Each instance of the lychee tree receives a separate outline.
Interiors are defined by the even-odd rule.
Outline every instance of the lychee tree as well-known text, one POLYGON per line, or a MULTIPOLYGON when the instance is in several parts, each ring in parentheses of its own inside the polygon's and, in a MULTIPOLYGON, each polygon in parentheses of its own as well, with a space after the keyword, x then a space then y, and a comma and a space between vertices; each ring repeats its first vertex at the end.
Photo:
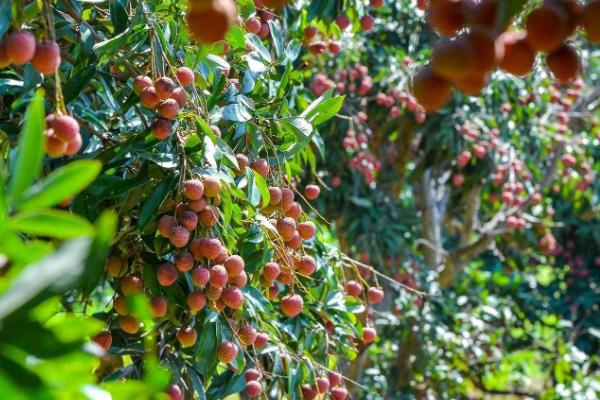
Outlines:
MULTIPOLYGON (((449 89, 435 108, 424 103, 413 76, 444 55, 452 58, 440 63, 443 68, 461 60, 456 49, 449 51, 430 24, 439 31, 432 19, 448 17, 451 13, 436 14, 438 6, 463 7, 456 30, 442 34, 468 33, 482 29, 471 24, 471 2, 434 1, 430 10, 418 9, 412 1, 390 1, 382 8, 372 10, 376 25, 368 32, 361 31, 355 18, 353 31, 342 34, 343 50, 334 55, 306 56, 308 62, 314 62, 319 74, 313 78, 311 88, 316 95, 330 89, 347 96, 339 118, 330 122, 326 137, 337 146, 330 145, 322 176, 331 189, 322 203, 336 220, 337 233, 345 249, 366 264, 372 264, 394 276, 398 281, 387 286, 391 290, 406 285, 423 293, 401 290, 394 302, 384 304, 371 316, 380 330, 381 341, 365 350, 348 370, 350 375, 376 386, 378 395, 363 391, 360 395, 392 397, 410 393, 439 398, 465 396, 472 392, 534 396, 587 396, 597 373, 597 332, 570 328, 576 323, 590 327, 598 323, 589 319, 597 293, 597 273, 594 258, 583 251, 577 262, 573 249, 578 247, 572 239, 566 261, 554 235, 569 235, 561 229, 562 222, 597 209, 594 182, 598 116, 597 61, 592 30, 586 24, 567 42, 577 50, 582 77, 560 84, 548 63, 535 63, 535 50, 527 47, 533 58, 526 77, 514 77, 504 64, 469 96, 465 86, 452 81, 457 89, 451 97, 449 89), (523 370, 548 386, 536 390, 517 373, 523 370), (546 354, 535 345, 543 337, 551 343, 547 362, 532 361, 546 354), (589 355, 566 363, 565 357, 582 349, 589 355), (557 217, 556 209, 566 207, 572 215, 557 217), (576 297, 564 282, 577 282, 576 297), (564 273, 564 263, 573 269, 571 280, 564 273), (587 304, 568 309, 570 304, 587 304), (574 277, 586 275, 585 282, 574 277)), ((512 18, 513 29, 523 29, 538 3, 485 1, 476 7, 497 3, 504 22, 512 18)), ((499 30, 492 34, 492 45, 507 46, 499 30)), ((549 8, 577 3, 564 1, 549 8)), ((344 13, 341 6, 333 14, 344 13)))

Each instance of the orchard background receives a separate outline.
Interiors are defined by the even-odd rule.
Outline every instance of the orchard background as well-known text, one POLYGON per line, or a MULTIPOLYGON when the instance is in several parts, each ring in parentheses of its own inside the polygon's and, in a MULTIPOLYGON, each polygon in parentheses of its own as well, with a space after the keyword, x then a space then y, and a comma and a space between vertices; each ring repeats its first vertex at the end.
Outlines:
POLYGON ((412 399, 595 399, 600 397, 600 237, 598 173, 600 169, 600 0, 553 0, 339 0, 49 1, 1 0, 0 11, 0 397, 10 399, 412 399))

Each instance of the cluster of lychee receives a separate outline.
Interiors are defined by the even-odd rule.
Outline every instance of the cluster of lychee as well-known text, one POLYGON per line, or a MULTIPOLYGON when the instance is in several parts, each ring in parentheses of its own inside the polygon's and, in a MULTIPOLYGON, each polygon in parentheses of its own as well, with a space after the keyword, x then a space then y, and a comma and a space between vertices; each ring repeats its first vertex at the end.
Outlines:
POLYGON ((135 77, 133 83, 133 91, 140 97, 140 101, 143 106, 152 109, 156 111, 157 117, 153 122, 151 128, 153 135, 159 140, 164 140, 171 136, 172 126, 171 121, 176 118, 181 108, 185 107, 187 103, 187 94, 183 87, 193 86, 195 79, 193 71, 187 67, 179 67, 176 72, 176 79, 181 86, 177 86, 173 79, 165 76, 159 78, 154 82, 150 77, 142 75, 135 77))
MULTIPOLYGON (((304 35, 305 45, 307 45, 310 52, 315 55, 319 55, 323 54, 327 49, 333 55, 338 54, 341 50, 342 47, 340 42, 331 38, 327 43, 323 40, 316 38, 318 31, 317 27, 312 25, 308 25, 304 30, 304 35)), ((324 37, 324 36, 321 32, 321 36, 324 37)))
MULTIPOLYGON (((375 21, 373 16, 368 14, 364 14, 359 20, 360 28, 365 32, 370 31, 374 27, 375 21)), ((336 16, 334 20, 338 27, 343 31, 350 26, 350 19, 346 13, 341 13, 336 16)), ((370 4, 372 8, 377 9, 383 6, 383 0, 371 0, 370 4)))
POLYGON ((33 34, 27 30, 22 30, 11 33, 7 38, 0 40, 0 69, 12 65, 23 65, 31 62, 33 67, 39 72, 44 75, 50 75, 57 69, 61 62, 60 49, 58 45, 55 41, 49 41, 37 42, 33 34))
POLYGON ((348 391, 342 384, 342 375, 334 371, 330 371, 327 376, 321 376, 316 379, 314 384, 304 384, 301 388, 302 395, 304 400, 313 400, 322 394, 329 393, 332 399, 337 400, 345 400, 348 396, 348 391))
POLYGON ((537 51, 547 53, 546 62, 556 79, 564 83, 574 80, 579 74, 579 59, 576 51, 565 42, 575 31, 580 23, 585 28, 591 41, 600 42, 597 20, 600 15, 600 0, 589 1, 584 10, 578 0, 545 0, 543 4, 527 15, 524 31, 505 31, 510 23, 498 28, 496 24, 499 18, 499 0, 483 0, 477 3, 466 0, 436 0, 431 2, 428 12, 428 22, 441 35, 454 37, 440 40, 433 49, 431 63, 416 73, 413 80, 413 92, 419 103, 428 111, 434 111, 444 106, 449 99, 452 87, 470 95, 478 95, 487 83, 490 72, 496 67, 518 76, 526 75, 533 69, 537 51))
POLYGON ((45 150, 48 155, 52 157, 60 157, 65 155, 70 156, 76 154, 82 148, 82 140, 79 123, 71 116, 60 113, 54 113, 46 116, 46 129, 44 134, 46 138, 45 146, 45 150))
POLYGON ((270 29, 268 21, 272 20, 276 17, 272 12, 266 9, 258 9, 255 16, 249 17, 245 22, 246 30, 251 33, 255 34, 262 39, 266 39, 270 37, 270 29))

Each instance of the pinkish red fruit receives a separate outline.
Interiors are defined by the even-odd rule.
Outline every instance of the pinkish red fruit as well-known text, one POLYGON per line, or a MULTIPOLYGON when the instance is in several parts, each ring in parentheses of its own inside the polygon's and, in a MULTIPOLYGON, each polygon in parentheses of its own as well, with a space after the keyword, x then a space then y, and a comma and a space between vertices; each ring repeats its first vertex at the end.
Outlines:
POLYGON ((275 280, 279 276, 280 272, 280 265, 275 262, 270 262, 264 265, 262 276, 268 281, 271 282, 275 280))
POLYGON ((309 276, 315 271, 316 267, 316 263, 315 259, 311 256, 307 255, 305 255, 301 257, 297 267, 298 272, 304 275, 309 276))
POLYGON ((362 285, 358 282, 354 280, 351 280, 346 283, 346 294, 353 297, 357 298, 361 295, 362 291, 362 285))
POLYGON ((249 324, 245 324, 247 325, 242 326, 238 332, 238 336, 241 342, 246 345, 249 346, 254 344, 257 336, 257 332, 255 328, 251 325, 249 324))
POLYGON ((177 270, 173 264, 169 263, 161 264, 157 270, 157 279, 159 283, 163 286, 169 286, 173 284, 177 280, 178 274, 177 270))
POLYGON ((244 261, 239 255, 232 255, 225 260, 224 265, 227 270, 229 277, 235 277, 239 275, 243 272, 245 266, 244 261))
POLYGON ((171 123, 169 120, 162 118, 158 118, 153 121, 151 128, 152 133, 157 140, 165 140, 170 136, 171 132, 171 123))
POLYGON ((384 291, 380 288, 374 287, 370 287, 367 292, 367 299, 369 303, 373 304, 377 304, 381 302, 383 300, 384 296, 384 291))
POLYGON ((222 250, 222 245, 219 239, 213 238, 203 238, 192 240, 189 247, 191 252, 195 259, 199 260, 200 259, 205 258, 209 260, 214 260, 221 254, 222 250))
POLYGON ((61 62, 60 49, 57 43, 53 41, 36 43, 34 58, 32 60, 32 65, 36 70, 44 75, 50 75, 57 69, 61 62))
POLYGON ((31 61, 34 57, 36 46, 35 38, 31 32, 27 31, 20 31, 10 34, 6 40, 6 53, 11 63, 18 65, 22 65, 31 61))
POLYGON ((197 312, 201 310, 205 307, 207 302, 206 297, 203 293, 199 292, 192 292, 188 294, 187 299, 187 303, 189 307, 191 312, 197 312))
POLYGON ((262 392, 262 387, 260 383, 260 382, 251 380, 246 383, 246 389, 245 389, 247 397, 259 397, 262 392))
POLYGON ((166 98, 168 99, 163 100, 158 104, 157 109, 158 114, 165 118, 170 120, 175 118, 179 111, 179 105, 177 101, 171 98, 166 98))
POLYGON ((121 283, 121 289, 122 293, 126 296, 132 295, 132 294, 141 292, 142 288, 142 283, 139 277, 133 276, 124 277, 121 283))
POLYGON ((297 225, 297 230, 302 239, 307 240, 313 238, 316 232, 316 225, 311 221, 306 221, 301 223, 297 225))
POLYGON ((302 297, 297 294, 288 295, 283 297, 280 304, 282 312, 288 317, 294 317, 301 313, 304 304, 302 297))
POLYGON ((134 93, 135 93, 139 96, 140 95, 142 90, 148 87, 152 87, 153 83, 151 78, 147 76, 139 75, 134 79, 133 83, 133 87, 134 93))
POLYGON ((95 343, 102 347, 105 353, 109 350, 112 344, 112 336, 110 332, 108 331, 103 331, 98 334, 92 339, 95 343))
POLYGON ((167 77, 161 77, 156 80, 155 87, 157 95, 160 100, 165 100, 170 98, 174 89, 176 87, 174 82, 171 78, 167 77))
POLYGON ((322 394, 327 392, 329 389, 329 379, 325 377, 321 377, 316 379, 316 385, 318 393, 322 394))
POLYGON ((171 228, 169 234, 169 239, 172 245, 178 248, 182 248, 188 243, 189 239, 189 232, 185 227, 176 225, 171 228))
POLYGON ((183 347, 189 347, 193 346, 196 342, 197 338, 197 333, 195 329, 189 326, 183 327, 177 332, 177 339, 182 346, 183 347))
POLYGON ((166 390, 166 394, 170 396, 170 400, 184 400, 184 395, 180 387, 176 384, 173 384, 169 386, 170 387, 166 390))
POLYGON ((207 197, 216 197, 220 194, 221 190, 221 183, 219 179, 213 176, 206 176, 203 183, 204 185, 204 195, 207 197))
POLYGON ((192 281, 195 286, 203 286, 207 284, 209 282, 210 278, 210 272, 207 268, 199 267, 192 270, 191 275, 192 281))
POLYGON ((151 311, 153 316, 157 318, 161 318, 165 316, 168 308, 168 304, 166 299, 162 297, 158 297, 151 299, 150 304, 151 311))
POLYGON ((284 241, 292 240, 294 238, 296 231, 296 225, 295 220, 289 217, 284 218, 277 221, 276 226, 277 230, 282 237, 284 241))
POLYGON ((342 381, 342 377, 340 373, 334 371, 330 371, 329 373, 328 371, 328 379, 331 387, 333 387, 341 385, 342 381))
POLYGON ((244 297, 242 291, 238 287, 234 286, 229 286, 223 290, 221 297, 226 306, 232 309, 239 309, 243 305, 244 301, 244 297))
POLYGON ((345 388, 340 386, 341 387, 335 387, 331 389, 330 393, 333 400, 344 400, 348 397, 348 392, 345 388))
POLYGON ((235 360, 237 356, 238 350, 237 346, 233 343, 228 341, 224 341, 226 342, 221 343, 218 349, 218 360, 224 363, 229 363, 234 360, 235 360))
POLYGON ((186 272, 192 269, 194 265, 194 258, 189 252, 185 251, 178 253, 175 257, 174 262, 177 269, 182 272, 186 272))
POLYGON ((180 84, 185 87, 193 85, 195 79, 193 71, 190 68, 186 67, 181 67, 176 71, 176 76, 180 84))
POLYGON ((260 333, 258 333, 254 342, 254 344, 255 348, 259 349, 265 346, 269 341, 269 337, 266 333, 262 332, 260 333))
POLYGON ((210 270, 210 283, 213 288, 222 288, 227 284, 228 280, 228 276, 227 271, 224 266, 220 265, 214 265, 210 270))
POLYGON ((375 329, 370 327, 367 327, 363 328, 363 342, 366 344, 372 343, 376 338, 377 337, 377 333, 375 329))

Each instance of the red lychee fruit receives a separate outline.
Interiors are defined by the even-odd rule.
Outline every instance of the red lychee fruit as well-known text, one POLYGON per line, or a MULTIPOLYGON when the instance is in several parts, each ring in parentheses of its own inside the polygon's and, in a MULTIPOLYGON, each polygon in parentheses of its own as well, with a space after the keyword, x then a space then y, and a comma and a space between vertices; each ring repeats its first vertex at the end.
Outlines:
POLYGON ((170 98, 174 89, 176 87, 174 82, 171 78, 167 77, 161 77, 156 80, 155 87, 157 95, 160 100, 165 100, 170 98))
POLYGON ((314 200, 319 197, 320 191, 320 187, 316 185, 312 184, 305 186, 304 193, 305 197, 309 200, 314 200))
POLYGON ((375 329, 371 327, 364 327, 363 330, 362 338, 364 343, 367 344, 371 343, 376 339, 377 335, 377 333, 375 329))
POLYGON ((35 55, 36 43, 35 38, 31 32, 27 31, 17 31, 8 36, 6 40, 6 53, 11 63, 18 65, 22 65, 31 61, 35 55))
POLYGON ((269 282, 271 282, 275 280, 279 275, 281 270, 280 269, 280 265, 275 262, 270 262, 264 265, 262 276, 269 282))
POLYGON ((177 225, 177 221, 176 220, 173 216, 169 215, 164 215, 159 219, 158 224, 158 230, 160 235, 165 238, 169 238, 170 237, 171 229, 177 225))
POLYGON ((219 256, 222 250, 222 245, 219 239, 206 237, 208 238, 195 239, 191 241, 189 248, 191 252, 195 259, 199 260, 205 258, 209 260, 213 260, 219 256))
POLYGON ((254 342, 254 344, 255 348, 259 349, 265 346, 269 341, 269 337, 267 333, 261 332, 262 333, 258 333, 254 342))
POLYGON ((247 396, 251 398, 260 396, 262 392, 262 387, 260 383, 260 382, 253 380, 246 382, 246 387, 245 391, 247 396))
POLYGON ((44 75, 50 75, 57 69, 61 61, 59 45, 54 41, 36 43, 34 58, 32 60, 32 65, 36 70, 44 75))
POLYGON ((325 393, 329 390, 329 379, 325 377, 320 377, 316 379, 316 385, 318 393, 322 394, 325 393))
POLYGON ((209 228, 213 226, 218 223, 219 219, 219 208, 214 205, 209 205, 198 214, 199 218, 203 225, 209 228))
POLYGON ((210 283, 213 288, 222 288, 227 284, 228 280, 228 276, 227 271, 224 266, 220 265, 214 265, 210 270, 210 283))
POLYGON ((163 100, 158 104, 157 109, 158 114, 164 118, 169 120, 174 119, 177 115, 179 111, 179 105, 177 101, 171 98, 163 100))
POLYGON ((157 279, 159 283, 163 286, 169 286, 173 284, 177 280, 178 276, 177 269, 173 264, 169 263, 162 263, 157 270, 157 279))
POLYGON ((285 217, 277 221, 276 226, 277 230, 283 239, 284 241, 288 241, 294 238, 296 231, 296 224, 294 219, 289 217, 285 217))
POLYGON ((243 258, 238 255, 232 255, 225 260, 224 265, 227 270, 229 277, 235 277, 239 275, 243 272, 245 266, 243 258))
POLYGON ((297 230, 302 239, 307 240, 313 238, 316 232, 316 225, 311 221, 304 221, 306 222, 299 223, 297 227, 297 230))
POLYGON ((165 316, 167 312, 168 308, 168 304, 166 299, 163 297, 155 297, 150 300, 150 305, 151 311, 153 316, 157 318, 161 318, 165 316))
POLYGON ((144 88, 151 87, 153 86, 153 82, 151 78, 147 76, 141 75, 140 75, 135 78, 134 77, 133 86, 133 91, 139 96, 144 88))
POLYGON ((303 400, 315 400, 318 394, 316 389, 307 384, 306 384, 301 387, 302 397, 303 395, 303 400))
POLYGON ((229 341, 225 341, 219 345, 218 350, 218 357, 219 361, 225 363, 229 363, 236 359, 238 351, 237 346, 233 343, 229 341))
POLYGON ((121 289, 122 293, 126 296, 132 295, 132 294, 141 292, 142 288, 142 283, 139 277, 133 276, 127 276, 122 279, 121 285, 121 289))
POLYGON ((244 297, 242 291, 238 287, 234 286, 229 286, 223 290, 221 297, 226 306, 232 309, 239 309, 243 305, 244 301, 244 297))
POLYGON ((377 304, 381 302, 383 300, 384 296, 384 291, 380 288, 374 287, 370 287, 367 292, 367 299, 369 303, 373 304, 377 304))
POLYGON ((269 174, 270 170, 269 164, 267 160, 262 158, 258 158, 251 163, 250 167, 260 175, 266 178, 269 174))
POLYGON ((315 259, 311 256, 307 255, 305 255, 301 257, 297 267, 297 271, 302 274, 308 276, 312 275, 316 268, 316 263, 315 259))
POLYGON ((176 225, 171 228, 169 232, 169 239, 172 245, 178 248, 182 248, 187 244, 189 240, 189 236, 190 236, 188 231, 185 227, 176 225))
POLYGON ((156 90, 153 86, 149 86, 144 88, 140 92, 140 100, 143 105, 148 108, 152 109, 158 106, 160 100, 156 92, 156 90))
POLYGON ((197 227, 198 223, 198 215, 194 212, 190 210, 186 210, 181 213, 178 219, 180 223, 183 227, 189 231, 193 230, 197 227))
POLYGON ((182 272, 186 272, 192 269, 194 265, 194 258, 188 251, 184 251, 175 255, 174 262, 177 269, 182 272))
POLYGON ((177 334, 177 339, 182 347, 189 347, 193 346, 196 342, 197 338, 197 333, 195 329, 189 326, 181 327, 177 334))
POLYGON ((121 315, 127 315, 129 314, 129 310, 127 305, 127 301, 125 297, 119 296, 113 300, 113 307, 118 314, 121 315))
POLYGON ((351 280, 347 282, 345 286, 347 296, 348 295, 357 298, 361 295, 362 291, 362 286, 359 282, 354 280, 351 280))
POLYGON ((243 325, 238 332, 238 336, 241 342, 247 346, 253 345, 255 342, 257 335, 257 331, 252 325, 248 324, 243 325))
POLYGON ((333 387, 340 386, 342 382, 342 377, 340 373, 334 371, 330 371, 329 373, 328 371, 328 379, 331 387, 333 387))
POLYGON ((195 291, 188 294, 187 298, 187 302, 188 306, 189 307, 191 312, 197 312, 201 310, 206 306, 207 302, 206 297, 204 293, 198 292, 195 291))
POLYGON ((171 123, 169 120, 162 118, 156 118, 152 124, 151 129, 152 133, 157 140, 166 140, 170 136, 171 132, 171 123))
POLYGON ((288 295, 282 298, 280 305, 282 311, 286 316, 290 317, 294 317, 301 313, 304 304, 302 297, 297 294, 291 294, 293 295, 288 295))
POLYGON ((116 277, 122 277, 127 272, 128 268, 128 264, 126 259, 122 257, 110 256, 106 262, 106 269, 109 275, 116 277))
POLYGON ((140 327, 140 322, 135 318, 131 316, 120 316, 119 319, 119 324, 122 330, 130 334, 134 334, 138 332, 140 327))
POLYGON ((195 179, 191 179, 184 182, 184 192, 187 198, 191 200, 198 200, 202 198, 204 193, 204 185, 201 180, 195 179))
POLYGON ((209 282, 210 278, 210 271, 207 269, 202 267, 198 267, 198 268, 193 269, 191 273, 191 277, 192 281, 195 286, 203 286, 207 284, 209 282))
POLYGON ((167 387, 166 394, 170 396, 170 400, 184 400, 184 395, 180 387, 176 384, 171 384, 168 389, 167 387))
POLYGON ((181 67, 176 71, 176 75, 177 79, 181 85, 185 87, 193 85, 195 79, 193 71, 190 68, 186 67, 181 67))
POLYGON ((204 195, 207 197, 216 197, 220 194, 221 190, 221 184, 220 180, 216 177, 212 176, 208 176, 204 178, 204 195))
POLYGON ((348 397, 348 392, 345 388, 340 386, 341 387, 335 387, 331 389, 330 393, 333 400, 344 400, 348 397))

